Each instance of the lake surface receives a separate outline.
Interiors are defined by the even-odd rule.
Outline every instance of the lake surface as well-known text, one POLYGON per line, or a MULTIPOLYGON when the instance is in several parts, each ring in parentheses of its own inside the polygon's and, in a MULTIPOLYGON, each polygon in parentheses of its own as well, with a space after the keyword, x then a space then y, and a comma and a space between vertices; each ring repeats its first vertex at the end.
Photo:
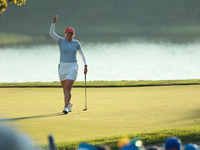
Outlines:
MULTIPOLYGON (((89 41, 81 42, 88 66, 87 81, 106 80, 110 80, 114 81, 123 80, 166 80, 189 79, 200 79, 200 44, 198 41, 186 42, 188 41, 180 42, 173 42, 159 39, 155 40, 139 39, 130 38, 128 39, 113 41, 105 40, 101 42, 89 41)), ((59 49, 56 43, 51 45, 46 45, 1 47, 0 50, 0 82, 33 82, 37 81, 46 82, 59 81, 57 70, 57 68, 59 61, 59 49)), ((77 81, 84 81, 83 67, 83 63, 78 53, 77 54, 79 69, 77 81)))

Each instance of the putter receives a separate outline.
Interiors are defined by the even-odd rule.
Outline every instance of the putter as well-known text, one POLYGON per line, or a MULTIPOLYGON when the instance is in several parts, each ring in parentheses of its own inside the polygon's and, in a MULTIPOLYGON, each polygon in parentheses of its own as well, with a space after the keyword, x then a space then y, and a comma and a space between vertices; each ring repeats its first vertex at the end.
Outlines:
POLYGON ((82 110, 85 111, 87 110, 87 101, 86 88, 86 73, 85 76, 85 109, 82 110))

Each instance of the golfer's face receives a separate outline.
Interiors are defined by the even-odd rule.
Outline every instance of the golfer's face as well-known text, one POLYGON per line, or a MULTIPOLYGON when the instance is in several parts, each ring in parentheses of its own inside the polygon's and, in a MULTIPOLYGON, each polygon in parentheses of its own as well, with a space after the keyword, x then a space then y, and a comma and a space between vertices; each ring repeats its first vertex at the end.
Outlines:
POLYGON ((71 32, 67 32, 65 33, 65 37, 67 40, 71 40, 73 37, 73 33, 71 32))

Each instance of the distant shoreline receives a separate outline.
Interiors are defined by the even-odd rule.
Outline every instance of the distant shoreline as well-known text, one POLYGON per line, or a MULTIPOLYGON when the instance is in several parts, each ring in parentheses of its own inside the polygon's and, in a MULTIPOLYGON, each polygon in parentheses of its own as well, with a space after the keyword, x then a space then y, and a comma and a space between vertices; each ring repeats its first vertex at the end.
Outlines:
MULTIPOLYGON (((173 40, 179 41, 182 42, 187 42, 200 41, 200 34, 196 33, 197 34, 183 33, 156 33, 151 32, 153 33, 146 33, 148 34, 142 33, 128 33, 121 36, 117 36, 121 33, 106 34, 102 33, 96 34, 91 33, 83 36, 83 34, 77 34, 75 38, 81 41, 89 42, 93 41, 100 42, 106 42, 109 38, 109 41, 118 41, 130 38, 142 38, 151 41, 152 39, 159 40, 164 40, 162 39, 168 40, 173 42, 173 40)), ((52 39, 49 34, 41 35, 35 35, 20 33, 0 33, 0 47, 9 46, 27 45, 46 44, 51 44, 55 43, 52 39)), ((62 36, 62 32, 58 35, 62 36)))

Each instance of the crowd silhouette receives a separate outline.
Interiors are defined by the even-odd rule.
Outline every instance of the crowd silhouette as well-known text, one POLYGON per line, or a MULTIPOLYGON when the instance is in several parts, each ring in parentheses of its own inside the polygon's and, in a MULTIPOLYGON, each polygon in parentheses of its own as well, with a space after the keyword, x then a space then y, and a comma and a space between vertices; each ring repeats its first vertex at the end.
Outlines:
MULTIPOLYGON (((142 140, 138 138, 130 140, 128 137, 122 137, 118 142, 118 150, 199 150, 199 146, 198 145, 193 143, 189 143, 184 146, 185 145, 182 145, 181 139, 180 139, 177 137, 170 137, 164 142, 162 147, 161 147, 154 145, 149 147, 145 147, 142 142, 142 140)), ((78 150, 112 150, 109 147, 104 145, 96 146, 85 143, 81 143, 77 149, 78 150)))
MULTIPOLYGON (((142 140, 140 138, 130 139, 128 137, 124 137, 120 139, 119 140, 117 144, 117 149, 118 150, 199 150, 199 146, 197 144, 193 143, 189 143, 184 146, 182 143, 181 139, 177 137, 171 137, 167 138, 165 142, 164 141, 163 146, 158 147, 160 146, 154 145, 149 147, 145 147, 143 144, 142 140)), ((25 133, 19 132, 13 128, 12 128, 8 125, 0 125, 0 150, 40 150, 41 148, 35 146, 30 139, 25 133)), ((87 143, 80 143, 76 149, 77 150, 113 150, 107 145, 94 145, 87 143)), ((48 135, 49 145, 49 150, 56 150, 57 148, 52 135, 48 135)), ((115 150, 116 150, 116 149, 112 149, 115 150)))

